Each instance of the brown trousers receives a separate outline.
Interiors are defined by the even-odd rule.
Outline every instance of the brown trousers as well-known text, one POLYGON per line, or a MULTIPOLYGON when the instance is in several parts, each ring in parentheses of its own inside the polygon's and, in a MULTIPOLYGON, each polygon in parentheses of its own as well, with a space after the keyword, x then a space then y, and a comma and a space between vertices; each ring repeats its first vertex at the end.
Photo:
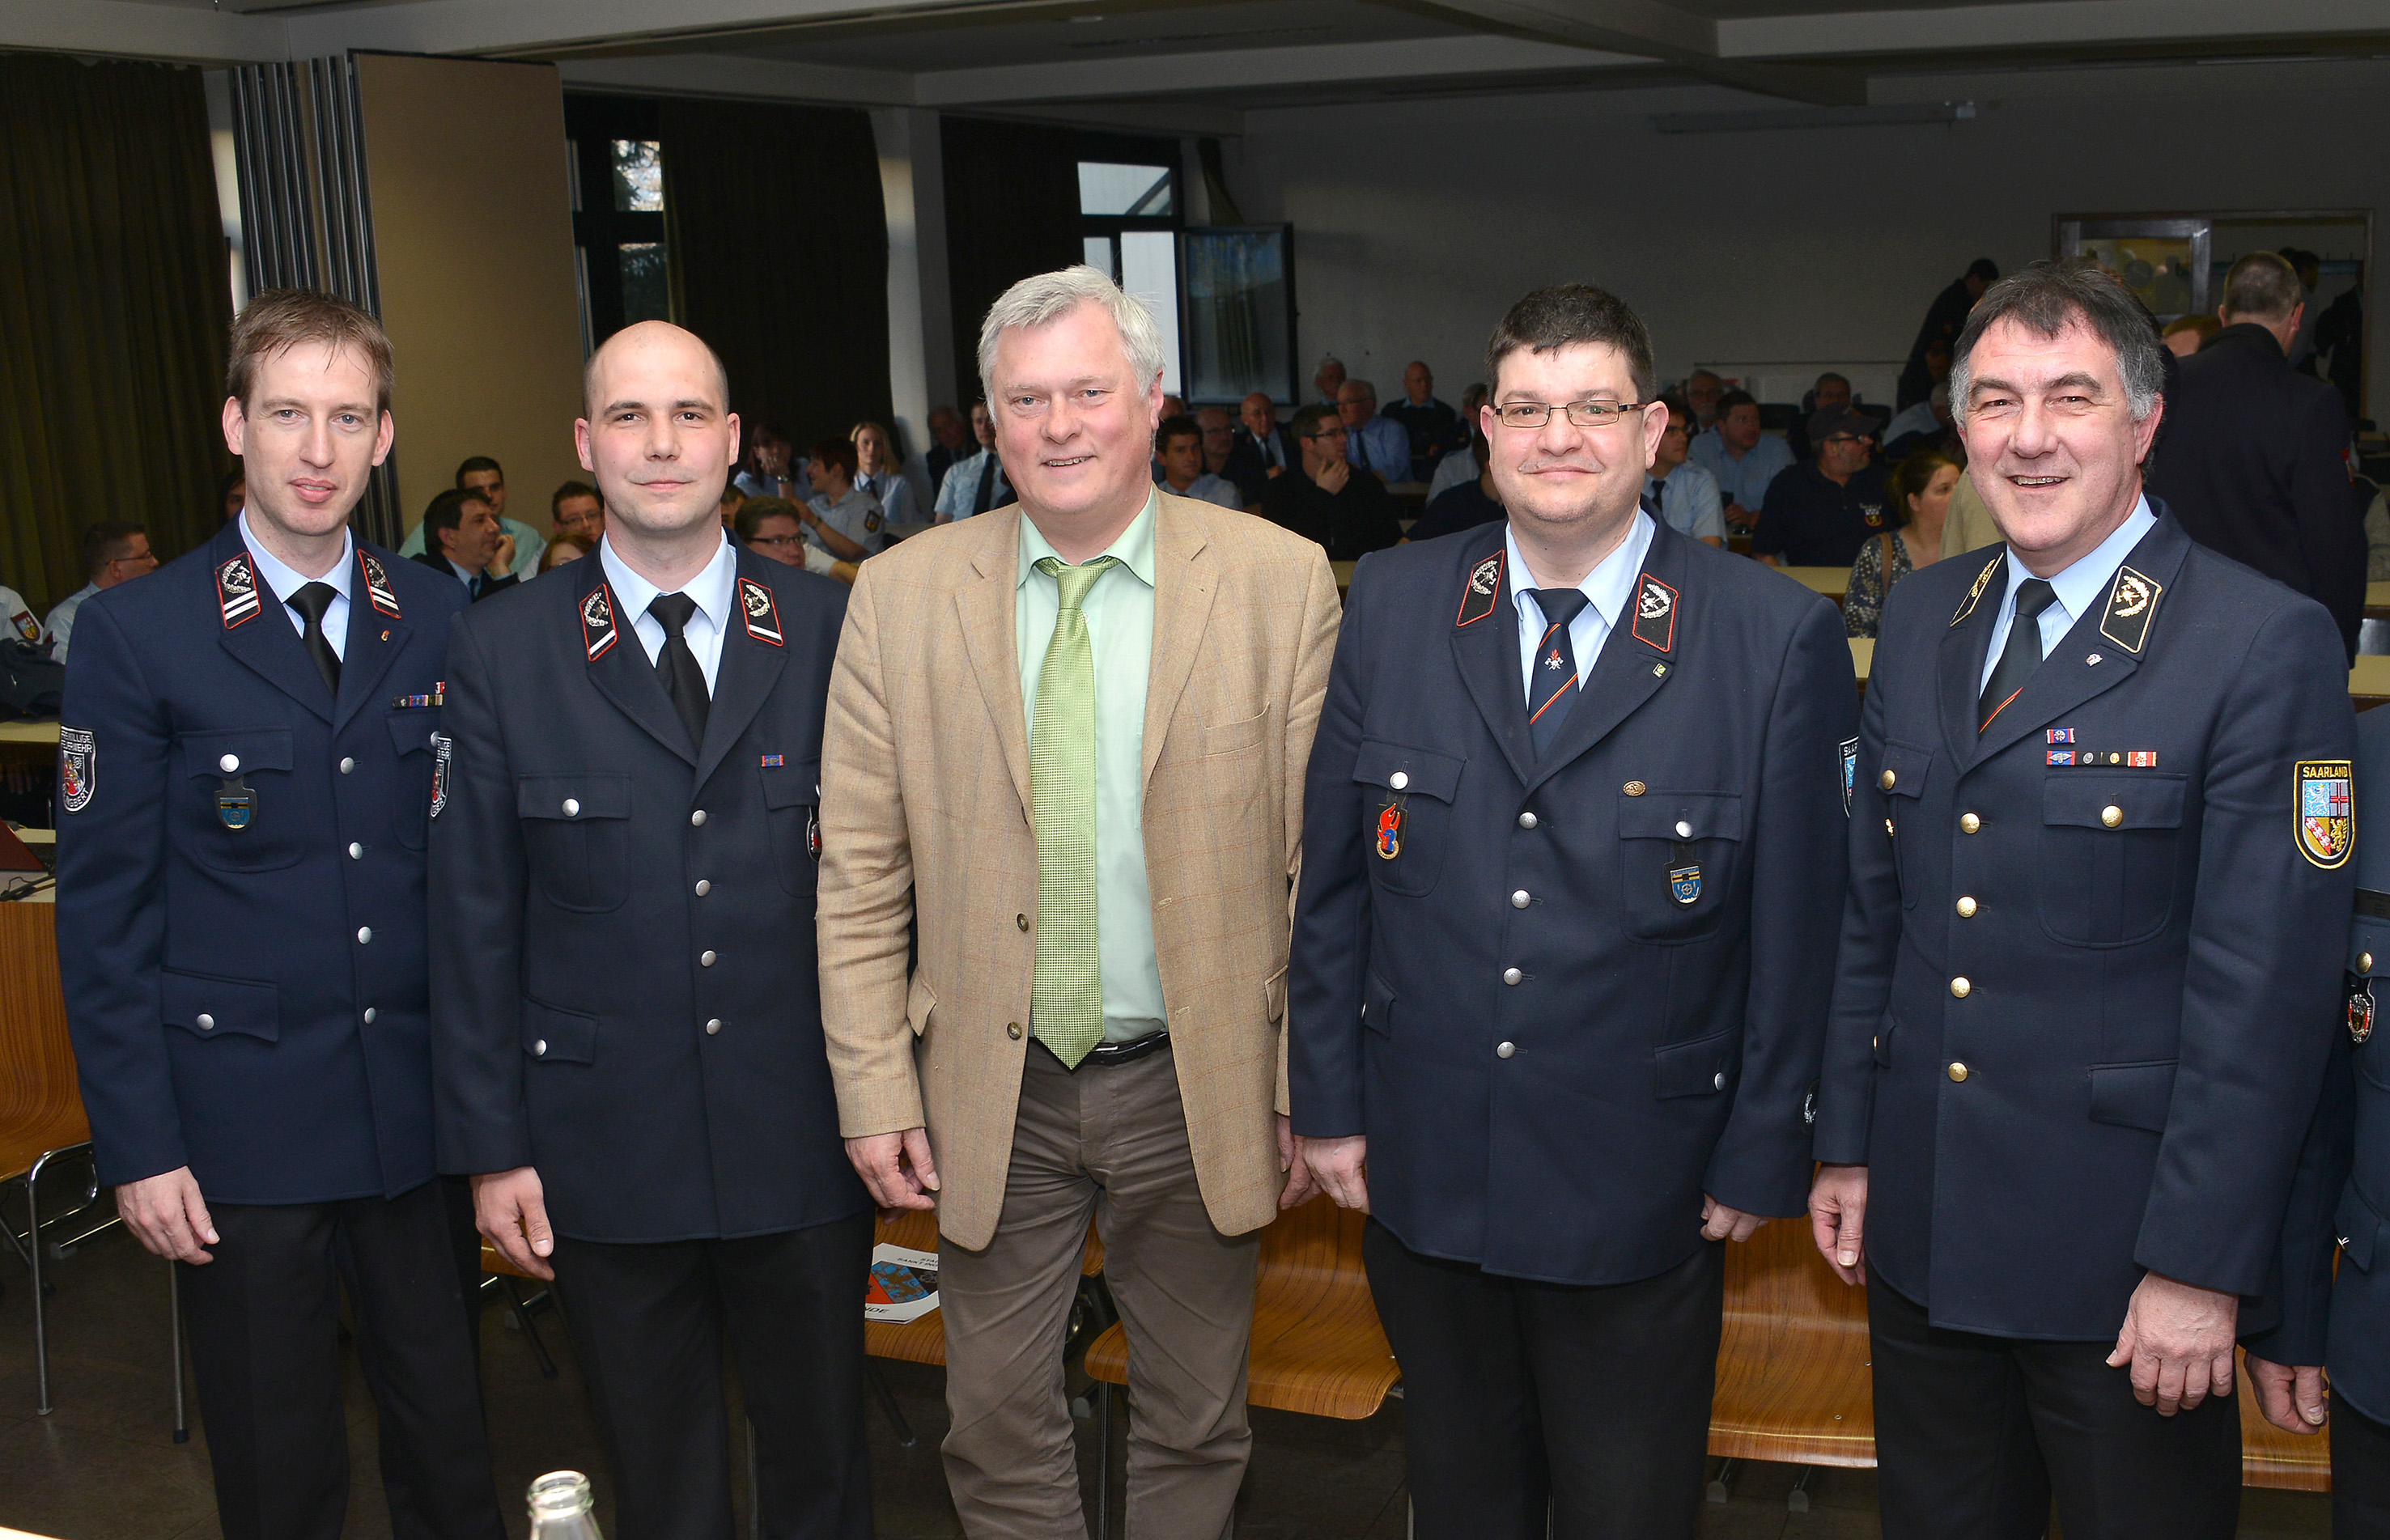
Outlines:
POLYGON ((1226 1540, 1251 1446, 1245 1387, 1259 1233, 1227 1238, 1212 1227, 1198 1187, 1173 1059, 1167 1047, 1126 1065, 1068 1070, 1040 1046, 1027 1056, 1003 1210, 993 1241, 980 1252, 942 1242, 940 1292, 945 1322, 951 1430, 942 1450, 955 1506, 970 1540, 1085 1540, 1072 1418, 1066 1402, 1062 1351, 1091 1213, 1105 1245, 1104 1273, 1128 1336, 1127 1534, 1134 1540, 1226 1540))

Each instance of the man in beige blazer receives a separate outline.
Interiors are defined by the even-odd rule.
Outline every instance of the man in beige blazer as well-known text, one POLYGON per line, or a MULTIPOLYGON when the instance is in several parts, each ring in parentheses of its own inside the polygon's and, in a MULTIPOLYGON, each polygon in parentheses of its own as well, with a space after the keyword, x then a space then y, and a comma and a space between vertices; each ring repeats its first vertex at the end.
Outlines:
POLYGON ((1130 1348, 1128 1526, 1139 1539, 1226 1537, 1250 1445, 1244 1387, 1258 1229, 1313 1188, 1291 1152, 1281 1067, 1290 897, 1300 847, 1303 778, 1341 612, 1323 549, 1246 514, 1170 495, 1150 478, 1163 352, 1151 316, 1099 271, 1078 267, 1022 281, 996 302, 983 327, 978 358, 1015 505, 919 534, 861 567, 834 670, 822 763, 819 932, 826 1032, 849 1156, 881 1206, 939 1210, 951 1426, 943 1456, 968 1534, 1059 1540, 1085 1535, 1060 1354, 1089 1216, 1097 1218, 1130 1348))

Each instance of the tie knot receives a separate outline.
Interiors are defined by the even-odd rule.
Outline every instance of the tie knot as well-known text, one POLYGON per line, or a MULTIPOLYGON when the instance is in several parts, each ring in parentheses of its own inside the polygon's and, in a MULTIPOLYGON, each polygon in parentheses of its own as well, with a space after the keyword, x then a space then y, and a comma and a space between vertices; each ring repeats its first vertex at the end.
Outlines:
POLYGON ((1580 588, 1540 589, 1528 590, 1549 626, 1565 627, 1571 624, 1589 602, 1587 596, 1580 588))
POLYGON ((1060 597, 1060 609, 1072 611, 1080 608, 1087 592, 1103 573, 1119 563, 1119 558, 1107 556, 1079 566, 1069 565, 1053 557, 1040 558, 1035 564, 1036 569, 1056 580, 1060 597))
POLYGON ((648 612, 655 617, 663 629, 668 640, 682 639, 686 625, 697 610, 696 602, 683 592, 657 595, 648 607, 648 612))
POLYGON ((310 624, 320 627, 324 617, 339 592, 331 585, 322 581, 314 581, 303 584, 285 601, 307 619, 310 624))
POLYGON ((2037 578, 2028 578, 2020 584, 2017 593, 2015 610, 2020 619, 2034 619, 2055 599, 2054 588, 2049 581, 2037 578))

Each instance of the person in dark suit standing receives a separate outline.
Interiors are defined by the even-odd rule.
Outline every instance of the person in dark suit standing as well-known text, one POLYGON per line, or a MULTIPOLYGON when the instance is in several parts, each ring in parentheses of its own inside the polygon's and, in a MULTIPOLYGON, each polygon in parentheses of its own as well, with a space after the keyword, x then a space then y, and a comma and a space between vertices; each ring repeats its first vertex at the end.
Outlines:
POLYGON ((435 1175, 425 929, 425 854, 448 624, 464 591, 349 534, 346 520, 392 443, 390 342, 370 315, 324 293, 272 289, 253 297, 231 332, 224 435, 247 472, 246 509, 204 545, 144 581, 102 591, 81 610, 60 725, 58 927, 62 983, 101 1179, 143 1247, 177 1264, 222 1530, 232 1540, 332 1540, 341 1534, 350 1483, 341 1396, 341 1292, 379 1415, 379 1458, 393 1534, 412 1540, 501 1536, 469 1326, 479 1244, 435 1175))
POLYGON ((1260 504, 1270 482, 1301 463, 1291 430, 1277 421, 1275 402, 1265 392, 1256 391, 1245 397, 1240 406, 1239 425, 1223 475, 1237 486, 1248 508, 1260 504))
POLYGON ((2324 1374, 2329 1371, 2333 1534, 2345 1540, 2390 1534, 2390 1033, 2384 1033, 2376 985, 2390 979, 2390 822, 2372 811, 2390 806, 2390 713, 2376 710, 2358 716, 2355 799, 2370 812, 2355 825, 2355 898, 2343 960, 2345 994, 2332 1011, 2331 1062, 2283 1227, 2282 1267, 2286 1296, 2281 1326, 2245 1340, 2247 1365, 2263 1415, 2286 1431, 2311 1435, 2328 1420, 2324 1374))
POLYGON ((1575 284, 1535 292, 1513 306, 1489 341, 1484 430, 1507 521, 1368 557, 1355 572, 1305 784, 1303 856, 1289 985, 1290 1095, 1303 1160, 1340 1204, 1370 1212, 1365 1250, 1371 1287, 1406 1380, 1406 1470, 1421 1540, 1691 1536, 1698 1513, 1721 1317, 1724 1241, 1800 1210, 1810 1173, 1807 1117, 1825 1027, 1836 915, 1818 898, 1843 872, 1844 759, 1857 712, 1850 656, 1834 606, 1780 575, 1683 536, 1638 507, 1665 420, 1644 326, 1615 296, 1575 284))
POLYGON ((473 488, 451 488, 433 496, 420 526, 429 547, 411 559, 456 579, 473 602, 517 584, 520 578, 510 571, 513 550, 512 537, 502 531, 490 503, 473 488))
POLYGON ((1896 386, 1896 407, 1903 410, 1929 397, 1936 379, 1925 355, 1934 341, 1952 345, 1966 323, 1969 313, 1991 283, 1999 279, 1998 267, 1988 258, 1975 258, 1965 273, 1937 295, 1921 325, 1896 386))
POLYGON ((844 586, 739 550, 725 539, 715 510, 739 443, 722 365, 703 341, 655 321, 618 331, 587 364, 578 446, 606 501, 606 534, 594 558, 461 616, 452 631, 442 789, 431 823, 438 1142, 444 1169, 471 1174, 482 1232, 527 1272, 555 1277, 614 1475, 624 1540, 728 1540, 731 1521, 722 1360, 726 1335, 755 1434, 764 1533, 854 1540, 872 1531, 862 1418, 863 1315, 873 1216, 842 1146, 820 1022, 814 937, 820 739, 844 586))
POLYGON ((2353 661, 2364 607, 2368 547, 2346 463, 2351 430, 2340 395, 2331 385, 2291 368, 2285 354, 2304 314, 2299 278, 2283 258, 2261 250, 2240 259, 2228 273, 2219 317, 2225 325, 2180 366, 2179 382, 2168 397, 2169 437, 2150 468, 2150 493, 2165 501, 2190 537, 2317 600, 2332 613, 2343 635, 2345 655, 2353 661))
POLYGON ((2041 263, 1988 289, 1960 340, 1951 378, 1972 477, 2005 543, 1907 577, 1885 602, 1858 745, 1847 904, 1817 1127, 1813 1226, 1818 1248, 1847 1281, 1867 1283, 1882 1525, 1886 1539, 1997 1540, 2041 1534, 2053 1499, 2067 1535, 2222 1540, 2235 1532, 2242 1468, 2234 1338, 2271 1327, 2282 1302, 2265 1297, 2294 1172, 2325 1064, 2350 894, 2352 718, 2334 627, 2322 608, 2197 545, 2140 480, 2162 416, 2163 346, 2146 313, 2120 283, 2087 263, 2041 263))

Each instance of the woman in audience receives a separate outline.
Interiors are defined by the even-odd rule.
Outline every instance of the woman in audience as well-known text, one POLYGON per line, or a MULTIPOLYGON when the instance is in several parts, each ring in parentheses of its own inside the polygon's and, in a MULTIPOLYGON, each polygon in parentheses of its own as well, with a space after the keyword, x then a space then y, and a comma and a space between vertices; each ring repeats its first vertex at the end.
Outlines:
POLYGON ((1939 559, 1945 519, 1962 472, 1957 461, 1938 448, 1928 448, 1903 460, 1889 479, 1888 489, 1895 526, 1865 542, 1855 560, 1843 605, 1847 635, 1853 637, 1875 637, 1888 589, 1913 571, 1939 559))
POLYGON ((731 484, 747 496, 797 498, 806 477, 803 460, 793 460, 793 441, 775 423, 765 422, 755 427, 748 436, 746 454, 731 484))
POLYGON ((559 535, 550 541, 543 550, 536 565, 535 574, 544 574, 570 562, 579 559, 588 554, 588 548, 576 537, 570 535, 559 535))
POLYGON ((854 484, 871 493, 879 501, 886 522, 908 525, 920 520, 913 489, 905 475, 889 430, 876 421, 865 420, 854 426, 850 436, 856 452, 859 470, 854 484))

